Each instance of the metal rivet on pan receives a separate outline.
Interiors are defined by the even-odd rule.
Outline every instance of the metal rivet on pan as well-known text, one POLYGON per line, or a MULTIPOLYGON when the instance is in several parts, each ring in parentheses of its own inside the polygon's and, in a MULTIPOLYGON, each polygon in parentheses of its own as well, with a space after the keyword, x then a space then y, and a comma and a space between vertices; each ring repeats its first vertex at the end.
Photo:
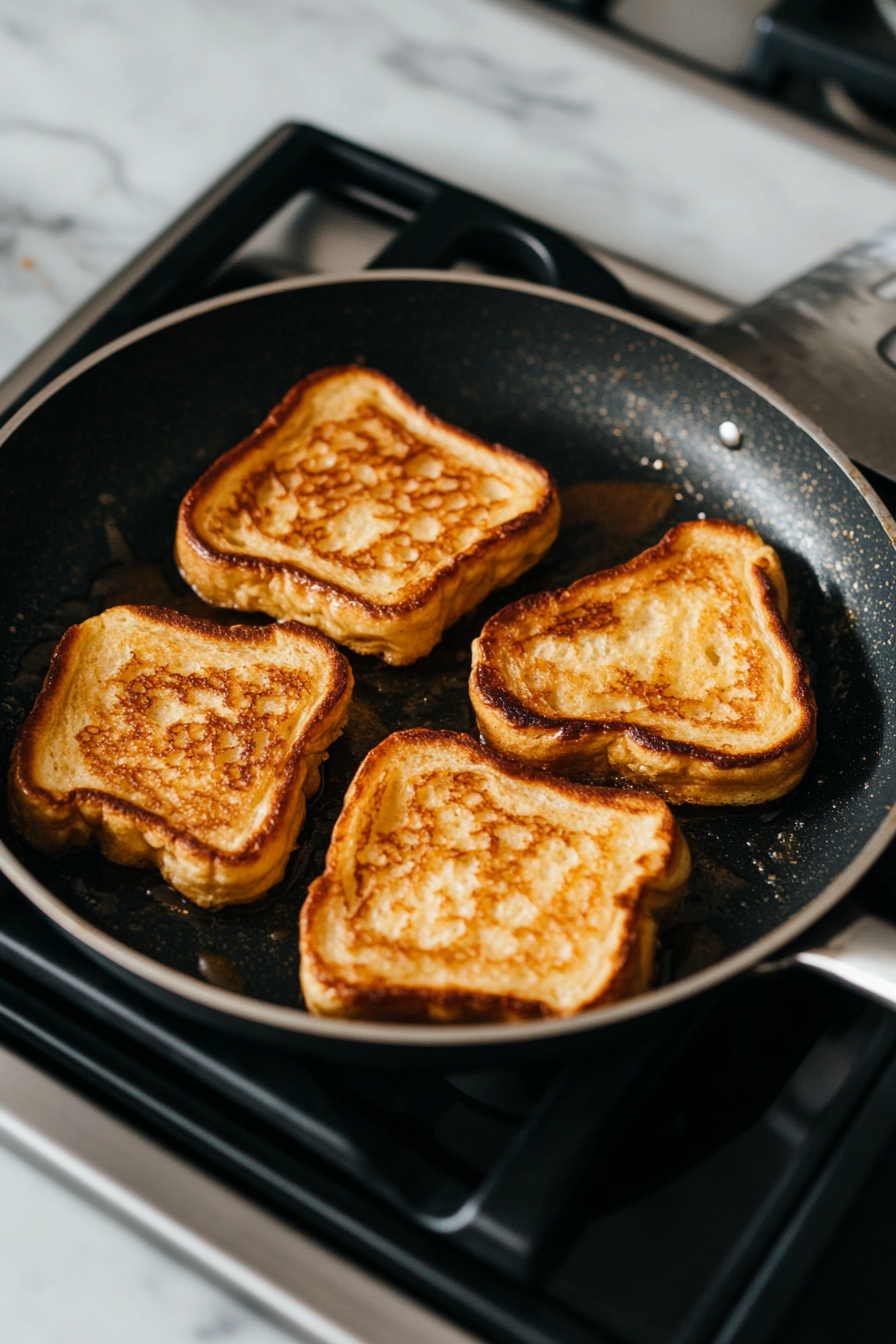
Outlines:
POLYGON ((728 420, 723 422, 719 425, 718 432, 720 440, 726 447, 733 448, 739 447, 742 441, 742 434, 738 426, 732 421, 728 420))

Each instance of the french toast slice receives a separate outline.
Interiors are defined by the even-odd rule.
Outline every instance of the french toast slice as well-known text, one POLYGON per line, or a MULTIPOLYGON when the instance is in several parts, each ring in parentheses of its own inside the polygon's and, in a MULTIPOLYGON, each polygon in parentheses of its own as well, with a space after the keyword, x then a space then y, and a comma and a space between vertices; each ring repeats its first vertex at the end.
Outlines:
POLYGON ((497 587, 508 584, 538 560, 557 535, 560 511, 556 488, 540 465, 503 447, 487 443, 430 415, 382 373, 351 366, 319 371, 295 386, 254 433, 216 461, 182 500, 177 530, 176 559, 185 578, 205 600, 219 606, 258 611, 315 625, 339 643, 399 665, 429 653, 445 629, 497 587))
POLYGON ((305 814, 305 799, 318 788, 320 762, 346 719, 353 678, 345 657, 320 633, 295 623, 224 627, 151 606, 118 606, 69 629, 56 649, 44 686, 17 739, 11 762, 8 797, 11 820, 29 843, 46 853, 97 842, 108 859, 125 864, 158 867, 170 885, 203 907, 250 901, 280 880, 305 814))
POLYGON ((525 598, 504 608, 487 622, 475 644, 469 692, 483 738, 503 753, 564 773, 614 774, 659 791, 672 802, 743 805, 774 799, 793 789, 803 776, 816 746, 816 708, 805 664, 795 650, 787 630, 788 593, 778 556, 752 529, 724 520, 686 522, 672 528, 661 542, 625 564, 582 579, 567 588, 525 598))
POLYGON ((658 914, 683 896, 691 866, 688 848, 667 806, 653 794, 579 785, 504 759, 461 733, 414 728, 391 735, 371 751, 358 770, 333 833, 324 873, 312 883, 301 916, 301 986, 312 1014, 402 1021, 507 1021, 567 1015, 644 991, 652 978, 658 914))

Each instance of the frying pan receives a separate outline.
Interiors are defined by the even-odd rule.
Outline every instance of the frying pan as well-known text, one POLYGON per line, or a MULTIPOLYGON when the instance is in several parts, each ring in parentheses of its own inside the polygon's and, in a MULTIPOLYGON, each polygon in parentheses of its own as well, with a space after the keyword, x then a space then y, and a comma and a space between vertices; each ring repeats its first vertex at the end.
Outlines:
MULTIPOLYGON (((676 521, 705 516, 745 521, 779 551, 791 591, 794 623, 819 704, 819 749, 804 781, 791 795, 764 807, 677 810, 696 859, 691 893, 664 936, 663 980, 648 994, 570 1018, 515 1024, 422 1026, 314 1019, 302 1009, 297 976, 296 917, 308 882, 321 868, 329 831, 357 761, 387 731, 420 723, 476 732, 466 694, 469 646, 485 615, 482 610, 463 620, 425 661, 395 669, 353 654, 357 688, 348 731, 335 746, 284 884, 254 906, 203 914, 165 886, 155 871, 115 867, 90 849, 48 859, 29 850, 3 819, 0 866, 22 892, 93 957, 183 1012, 319 1053, 447 1063, 462 1054, 491 1061, 616 1040, 773 957, 834 907, 887 845, 894 831, 896 731, 888 692, 894 681, 893 599, 896 582, 896 526, 865 480, 826 438, 767 389, 690 340, 606 304, 522 281, 414 270, 288 280, 209 300, 152 322, 94 353, 38 393, 0 433, 6 502, 0 625, 11 632, 4 663, 3 748, 6 752, 37 685, 42 656, 66 624, 119 599, 190 603, 170 559, 178 502, 207 464, 253 429, 295 381, 319 367, 361 362, 385 372, 438 416, 543 461, 562 487, 608 479, 671 487, 672 512, 637 541, 640 550, 676 521), (724 421, 738 426, 739 446, 726 448, 718 431, 724 421)), ((886 998, 896 980, 896 954, 886 948, 888 925, 865 919, 830 950, 800 955, 886 998)), ((595 529, 573 528, 523 582, 530 591, 564 582, 587 566, 595 529)), ((517 586, 493 597, 491 611, 518 594, 517 586)))

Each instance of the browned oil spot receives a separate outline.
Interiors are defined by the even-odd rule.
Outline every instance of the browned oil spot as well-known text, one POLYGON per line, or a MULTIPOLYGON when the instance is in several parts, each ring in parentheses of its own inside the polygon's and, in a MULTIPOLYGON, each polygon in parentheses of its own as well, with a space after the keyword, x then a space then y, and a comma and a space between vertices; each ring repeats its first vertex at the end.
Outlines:
POLYGON ((729 869, 697 845, 688 835, 693 867, 689 887, 689 900, 698 900, 706 904, 723 904, 727 898, 738 894, 748 885, 746 880, 729 869))
POLYGON ((559 491, 562 511, 560 536, 541 561, 515 584, 510 597, 504 589, 497 594, 497 603, 487 611, 487 616, 514 597, 551 588, 564 587, 577 579, 629 560, 655 538, 655 533, 674 507, 675 487, 658 482, 618 481, 582 482, 559 491))
POLYGON ((178 917, 187 924, 199 928, 206 927, 214 918, 213 912, 198 906, 188 898, 164 883, 150 887, 147 891, 147 896, 159 907, 168 913, 178 917))
POLYGON ((668 949, 671 954, 672 979, 677 980, 683 979, 717 963, 726 955, 726 944, 721 935, 706 924, 698 921, 689 921, 676 925, 662 933, 662 947, 664 952, 668 949))
POLYGON ((28 649, 22 657, 16 676, 11 684, 15 686, 28 684, 29 679, 37 678, 42 681, 48 669, 58 641, 53 639, 39 641, 28 649))
POLYGON ((360 761, 370 750, 387 736, 389 731, 381 716, 373 706, 355 694, 350 705, 348 719, 344 729, 352 755, 360 761))
POLYGON ((659 524, 671 513, 675 500, 675 487, 671 484, 618 481, 582 482, 560 490, 561 524, 563 528, 589 523, 602 531, 608 549, 614 556, 623 552, 648 531, 659 524))
POLYGON ((227 955, 211 950, 204 950, 199 953, 198 966, 200 973, 205 980, 214 986, 236 993, 243 993, 244 987, 243 977, 233 960, 227 955))

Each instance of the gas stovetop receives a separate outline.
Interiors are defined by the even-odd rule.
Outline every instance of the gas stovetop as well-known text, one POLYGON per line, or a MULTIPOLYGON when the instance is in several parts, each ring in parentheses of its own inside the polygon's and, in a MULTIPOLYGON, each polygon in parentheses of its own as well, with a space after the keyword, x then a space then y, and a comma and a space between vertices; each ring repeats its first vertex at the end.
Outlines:
MULTIPOLYGON (((896 1016, 793 969, 754 975, 699 1001, 634 1052, 557 1059, 550 1067, 446 1075, 337 1067, 188 1020, 72 945, 6 882, 0 898, 0 1042, 275 1217, 282 1229, 298 1228, 483 1339, 544 1344, 706 1344, 771 1338, 896 1126, 896 1016)), ((5 386, 6 413, 71 363, 129 328, 196 299, 283 275, 354 265, 466 266, 517 273, 626 303, 688 327, 688 314, 663 312, 645 293, 631 299, 554 231, 312 129, 287 127, 275 133, 30 360, 5 386)), ((885 855, 857 893, 864 904, 886 912, 893 886, 885 855)), ((388 1321, 371 1319, 369 1340, 390 1339, 388 1321)))

